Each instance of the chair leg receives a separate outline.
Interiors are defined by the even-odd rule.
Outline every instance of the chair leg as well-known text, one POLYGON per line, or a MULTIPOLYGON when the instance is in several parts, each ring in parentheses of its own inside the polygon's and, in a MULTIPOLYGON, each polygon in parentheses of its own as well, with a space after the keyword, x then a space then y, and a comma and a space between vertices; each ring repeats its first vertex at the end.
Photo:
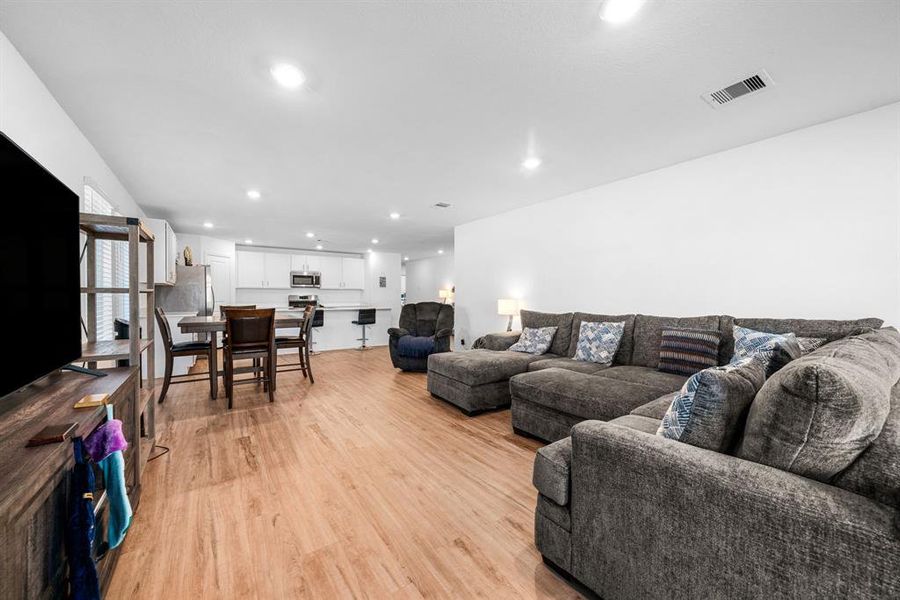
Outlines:
POLYGON ((166 352, 164 381, 160 395, 158 400, 158 404, 162 404, 165 398, 171 381, 173 366, 173 358, 172 353, 166 352))
POLYGON ((225 380, 227 403, 227 408, 230 410, 233 404, 233 363, 232 358, 229 354, 224 357, 225 376, 225 380))
POLYGON ((302 374, 304 379, 308 378, 307 369, 307 363, 304 356, 304 345, 298 346, 299 363, 302 374))
POLYGON ((274 402, 275 380, 275 362, 271 356, 265 360, 265 362, 267 369, 268 390, 269 402, 274 402))
POLYGON ((306 368, 309 378, 311 384, 314 383, 314 380, 311 367, 309 344, 308 344, 300 351, 305 353, 305 360, 306 368))
POLYGON ((216 381, 218 377, 217 368, 215 365, 215 360, 210 354, 217 351, 215 349, 211 349, 207 354, 207 362, 209 374, 210 390, 210 395, 211 399, 215 399, 215 395, 216 381))

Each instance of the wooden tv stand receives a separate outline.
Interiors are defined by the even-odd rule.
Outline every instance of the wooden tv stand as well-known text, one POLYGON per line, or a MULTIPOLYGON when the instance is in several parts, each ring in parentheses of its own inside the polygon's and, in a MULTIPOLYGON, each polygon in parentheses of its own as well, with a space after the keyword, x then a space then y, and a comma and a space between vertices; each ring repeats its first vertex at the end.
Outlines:
MULTIPOLYGON (((140 497, 139 473, 153 440, 144 438, 145 455, 141 461, 140 391, 137 366, 105 370, 108 376, 99 378, 74 372, 57 372, 20 391, 0 399, 0 540, 0 598, 30 598, 65 597, 67 593, 67 570, 65 546, 68 482, 74 459, 71 440, 27 449, 26 441, 47 425, 78 422, 76 436, 86 436, 106 419, 105 407, 74 410, 73 404, 87 394, 108 393, 116 415, 123 423, 123 432, 130 444, 125 454, 126 479, 130 501, 135 511, 140 497)), ((98 477, 94 500, 97 523, 95 530, 95 557, 106 537, 106 499, 102 487, 102 477, 98 477)), ((118 557, 117 549, 107 552, 97 563, 102 588, 106 587, 118 557)))

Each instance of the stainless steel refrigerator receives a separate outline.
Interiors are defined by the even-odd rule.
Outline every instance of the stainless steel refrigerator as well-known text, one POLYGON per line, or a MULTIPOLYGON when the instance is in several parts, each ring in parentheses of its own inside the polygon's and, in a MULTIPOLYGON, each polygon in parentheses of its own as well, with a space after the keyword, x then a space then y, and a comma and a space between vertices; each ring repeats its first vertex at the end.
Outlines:
POLYGON ((215 305, 215 298, 212 283, 210 268, 205 265, 185 266, 176 264, 176 284, 172 286, 166 285, 156 285, 156 303, 167 312, 190 312, 195 313, 199 316, 212 316, 215 305))

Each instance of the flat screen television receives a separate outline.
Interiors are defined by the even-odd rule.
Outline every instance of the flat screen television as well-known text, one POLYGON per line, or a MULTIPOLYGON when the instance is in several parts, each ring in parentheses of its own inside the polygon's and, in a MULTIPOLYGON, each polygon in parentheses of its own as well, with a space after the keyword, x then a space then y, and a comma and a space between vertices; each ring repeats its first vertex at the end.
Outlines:
POLYGON ((0 398, 78 359, 81 355, 79 225, 79 197, 0 131, 0 183, 3 201, 0 206, 3 215, 0 236, 0 330, 2 334, 0 345, 0 398))

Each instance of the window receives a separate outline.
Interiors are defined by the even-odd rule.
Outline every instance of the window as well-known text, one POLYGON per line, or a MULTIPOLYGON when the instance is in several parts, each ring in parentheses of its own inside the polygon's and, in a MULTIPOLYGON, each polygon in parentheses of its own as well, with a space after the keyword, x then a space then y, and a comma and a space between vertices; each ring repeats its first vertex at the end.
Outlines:
MULTIPOLYGON (((96 287, 128 287, 128 247, 127 243, 105 240, 96 240, 96 287)), ((97 340, 114 340, 114 319, 119 318, 129 318, 129 298, 127 294, 97 294, 97 340)), ((85 182, 84 192, 81 202, 81 212, 106 215, 116 215, 120 214, 106 197, 95 186, 85 182)))

